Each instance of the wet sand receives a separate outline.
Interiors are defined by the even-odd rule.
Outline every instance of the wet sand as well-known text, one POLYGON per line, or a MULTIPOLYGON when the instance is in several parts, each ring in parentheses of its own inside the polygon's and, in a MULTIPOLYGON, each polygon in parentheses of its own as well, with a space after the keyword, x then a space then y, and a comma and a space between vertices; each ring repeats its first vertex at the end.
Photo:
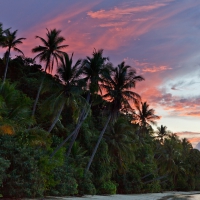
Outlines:
POLYGON ((200 191, 198 192, 172 192, 156 193, 142 194, 124 195, 116 195, 104 196, 96 195, 92 196, 76 197, 65 197, 51 198, 52 197, 46 198, 50 200, 50 199, 64 200, 200 200, 200 191))

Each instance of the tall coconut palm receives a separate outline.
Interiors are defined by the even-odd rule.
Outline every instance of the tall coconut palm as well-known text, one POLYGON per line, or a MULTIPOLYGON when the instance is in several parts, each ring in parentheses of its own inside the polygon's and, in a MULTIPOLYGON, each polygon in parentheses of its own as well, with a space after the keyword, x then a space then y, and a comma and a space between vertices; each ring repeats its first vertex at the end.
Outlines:
POLYGON ((3 78, 2 87, 0 88, 2 88, 5 82, 7 73, 9 60, 10 54, 11 49, 13 49, 13 50, 18 52, 24 55, 22 51, 21 50, 17 48, 17 45, 24 43, 21 41, 27 39, 25 38, 18 38, 17 40, 16 35, 18 30, 16 30, 13 32, 10 31, 10 29, 8 29, 4 31, 4 38, 2 42, 1 41, 1 45, 3 48, 7 48, 7 56, 5 70, 3 78))
POLYGON ((163 140, 165 136, 169 135, 169 133, 171 132, 167 131, 167 127, 162 125, 160 126, 162 127, 157 127, 158 132, 157 130, 158 139, 159 137, 162 144, 163 142, 163 140))
POLYGON ((83 74, 84 74, 86 78, 85 78, 88 83, 89 87, 89 92, 92 94, 98 93, 100 91, 99 82, 103 81, 102 80, 102 78, 105 74, 109 74, 109 70, 108 67, 110 63, 105 63, 110 59, 107 57, 103 57, 103 50, 101 49, 97 51, 95 49, 92 57, 87 57, 87 59, 83 60, 83 64, 82 62, 83 68, 83 74))
POLYGON ((100 134, 97 142, 94 149, 91 157, 86 168, 86 172, 88 171, 90 167, 97 150, 105 132, 110 121, 115 122, 117 118, 120 111, 121 110, 131 109, 130 101, 131 103, 131 101, 135 103, 139 100, 140 100, 140 96, 136 93, 130 90, 134 88, 135 88, 136 82, 144 80, 142 76, 136 76, 136 71, 132 69, 131 71, 131 66, 125 65, 125 62, 120 63, 117 67, 112 69, 112 72, 113 76, 106 73, 107 77, 106 75, 103 80, 103 84, 101 84, 101 86, 106 92, 103 96, 104 98, 110 102, 109 109, 110 114, 109 115, 104 127, 100 134))
POLYGON ((148 102, 141 102, 141 106, 139 103, 136 103, 136 110, 137 108, 136 112, 134 112, 133 116, 134 120, 138 122, 140 126, 140 133, 144 133, 147 129, 151 127, 151 125, 156 125, 156 120, 160 119, 160 117, 154 114, 155 112, 155 110, 149 108, 149 104, 146 103, 148 102))
MULTIPOLYGON (((106 57, 103 57, 103 51, 102 49, 98 50, 99 51, 94 50, 93 55, 93 57, 88 57, 84 60, 83 61, 82 65, 83 69, 83 75, 85 75, 85 79, 89 87, 87 98, 86 100, 89 105, 91 106, 92 104, 92 102, 90 102, 90 96, 93 95, 94 95, 101 91, 99 84, 102 80, 102 78, 105 74, 109 74, 109 69, 108 67, 110 63, 105 63, 110 59, 106 57)), ((68 157, 70 153, 73 145, 78 135, 79 131, 79 128, 76 133, 73 137, 70 144, 67 154, 68 157)), ((89 112, 84 108, 78 120, 83 122, 82 118, 86 119, 87 115, 89 112)))
POLYGON ((87 94, 87 96, 86 101, 89 106, 83 108, 83 109, 80 114, 78 121, 74 130, 59 146, 55 149, 51 156, 52 157, 73 135, 73 137, 71 140, 70 147, 69 147, 67 155, 69 155, 72 147, 78 135, 79 130, 87 116, 89 112, 89 108, 91 107, 92 102, 90 102, 90 96, 99 92, 100 88, 98 83, 102 81, 103 73, 104 75, 109 73, 108 65, 109 64, 105 62, 109 60, 107 59, 109 58, 103 57, 103 51, 102 49, 98 50, 99 51, 94 50, 92 57, 87 57, 82 63, 82 68, 85 82, 86 82, 89 88, 87 94))
POLYGON ((104 136, 105 140, 108 145, 108 149, 109 153, 111 156, 111 161, 118 164, 118 171, 123 171, 125 167, 126 169, 126 164, 124 163, 129 163, 135 159, 133 152, 133 151, 135 147, 133 144, 136 140, 134 132, 133 125, 129 122, 125 116, 120 116, 114 124, 115 125, 111 126, 110 130, 106 132, 104 136))
POLYGON ((178 172, 185 169, 183 169, 183 164, 181 156, 182 147, 181 142, 177 136, 178 135, 172 134, 169 137, 164 140, 163 147, 163 151, 161 158, 160 160, 159 158, 158 165, 159 168, 161 173, 168 173, 169 177, 171 177, 175 186, 176 183, 176 180, 178 172))
POLYGON ((59 104, 57 114, 53 122, 48 131, 50 133, 54 127, 58 120, 64 107, 65 103, 70 104, 74 104, 78 98, 79 100, 82 99, 81 95, 80 95, 83 90, 82 89, 85 83, 85 81, 79 77, 82 75, 82 69, 80 66, 81 60, 79 60, 74 64, 76 65, 72 65, 72 63, 73 53, 71 57, 71 58, 66 54, 61 57, 61 62, 58 67, 57 72, 63 83, 63 86, 62 91, 57 92, 60 94, 56 94, 57 103, 59 104))
POLYGON ((61 59, 63 54, 65 54, 65 52, 61 51, 62 49, 67 47, 69 45, 61 45, 64 40, 65 40, 64 37, 60 36, 61 30, 58 30, 54 29, 49 31, 47 28, 46 38, 48 38, 46 40, 43 38, 39 36, 36 36, 36 38, 39 38, 43 45, 44 46, 37 46, 34 48, 32 50, 33 53, 38 53, 35 57, 34 59, 39 58, 40 61, 46 63, 44 70, 45 73, 41 81, 37 94, 34 104, 32 112, 32 116, 36 115, 35 114, 36 108, 39 98, 42 88, 45 77, 46 71, 52 72, 53 70, 54 62, 55 60, 58 66, 58 60, 61 59))
POLYGON ((192 145, 188 140, 187 138, 183 138, 181 142, 183 147, 183 155, 187 155, 190 151, 192 149, 193 149, 192 145))

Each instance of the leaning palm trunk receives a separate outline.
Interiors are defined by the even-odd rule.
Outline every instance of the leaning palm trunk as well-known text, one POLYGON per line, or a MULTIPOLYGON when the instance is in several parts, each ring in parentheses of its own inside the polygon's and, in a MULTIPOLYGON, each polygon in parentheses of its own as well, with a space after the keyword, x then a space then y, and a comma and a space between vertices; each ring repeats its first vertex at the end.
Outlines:
MULTIPOLYGON (((70 155, 71 151, 72 148, 75 141, 78 136, 78 132, 79 133, 81 127, 80 127, 75 134, 74 134, 72 139, 71 140, 70 145, 67 152, 66 156, 68 157, 70 155)), ((79 116, 78 123, 76 124, 80 123, 81 120, 85 118, 86 119, 89 112, 86 112, 86 108, 85 106, 81 113, 80 118, 79 116)), ((89 104, 90 98, 90 93, 88 92, 87 98, 86 100, 87 104, 89 104)), ((90 109, 91 105, 91 103, 89 106, 90 109)))
POLYGON ((90 158, 90 159, 86 168, 86 172, 88 172, 89 169, 96 153, 100 143, 106 130, 109 123, 111 119, 111 114, 110 114, 104 127, 99 136, 98 140, 94 149, 91 157, 90 158))
POLYGON ((57 114, 57 115, 54 120, 48 131, 49 134, 53 129, 57 122, 63 110, 65 103, 65 101, 63 101, 63 102, 58 113, 57 114))
POLYGON ((79 130, 87 116, 89 112, 90 108, 88 108, 88 110, 86 114, 80 121, 76 126, 76 127, 72 133, 57 147, 51 155, 50 157, 52 158, 61 147, 75 134, 76 134, 78 130, 79 130))
POLYGON ((34 104, 32 112, 32 117, 34 117, 36 109, 36 108, 39 98, 43 85, 45 77, 45 73, 40 84, 37 94, 34 104))
POLYGON ((10 47, 8 50, 8 53, 6 61, 6 65, 4 73, 3 80, 1 88, 1 90, 5 82, 7 74, 8 67, 10 52, 10 47))
POLYGON ((44 73, 45 73, 42 78, 42 80, 39 87, 36 98, 34 104, 32 112, 32 117, 34 117, 36 109, 36 108, 39 98, 43 85, 46 75, 46 70, 49 64, 49 62, 47 62, 44 73))
POLYGON ((77 130, 77 131, 73 136, 71 140, 70 145, 67 152, 66 157, 69 157, 70 154, 74 143, 75 142, 81 127, 77 130))
MULTIPOLYGON (((71 140, 70 145, 67 152, 66 156, 68 157, 70 155, 71 151, 72 148, 75 141, 77 137, 81 127, 80 127, 73 136, 73 138, 71 140)), ((77 124, 79 124, 84 115, 85 111, 84 113, 84 110, 82 110, 81 115, 79 117, 77 124)))

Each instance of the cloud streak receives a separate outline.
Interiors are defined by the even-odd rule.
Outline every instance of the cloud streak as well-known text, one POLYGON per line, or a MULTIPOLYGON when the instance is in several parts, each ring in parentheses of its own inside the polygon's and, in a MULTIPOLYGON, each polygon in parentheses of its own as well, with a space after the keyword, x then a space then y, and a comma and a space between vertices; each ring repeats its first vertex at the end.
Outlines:
POLYGON ((157 66, 159 67, 154 66, 151 68, 145 67, 145 68, 141 70, 144 72, 148 72, 153 73, 167 70, 171 70, 172 68, 171 67, 163 66, 157 66))
MULTIPOLYGON (((19 23, 17 28, 24 31, 19 33, 19 37, 25 37, 28 39, 19 47, 27 56, 34 57, 30 50, 41 42, 35 39, 35 34, 45 38, 46 28, 51 29, 56 28, 62 30, 61 35, 66 38, 65 44, 70 46, 66 48, 66 52, 70 54, 74 52, 74 60, 87 56, 91 56, 93 50, 103 48, 105 56, 109 56, 111 61, 116 66, 124 60, 128 64, 135 68, 138 75, 142 75, 146 80, 136 85, 135 91, 156 110, 156 114, 161 115, 159 110, 162 106, 162 112, 166 116, 175 119, 188 119, 188 123, 200 117, 200 99, 199 84, 200 72, 199 67, 200 63, 199 58, 200 51, 198 43, 200 39, 199 30, 200 25, 197 14, 200 8, 200 2, 193 0, 190 1, 186 0, 179 1, 163 0, 133 1, 129 0, 121 1, 120 0, 112 1, 108 4, 106 0, 92 1, 86 0, 83 2, 75 0, 65 3, 61 2, 57 3, 50 1, 47 8, 40 8, 35 11, 37 15, 36 20, 23 9, 18 12, 18 18, 23 19, 27 15, 26 27, 19 23), (27 22, 35 22, 30 24, 27 22)), ((1 12, 0 18, 8 20, 6 23, 10 22, 10 26, 15 26, 16 22, 16 18, 6 12, 1 12)), ((22 6, 26 4, 25 0, 19 0, 17 4, 22 6)), ((2 10, 8 9, 7 3, 2 5, 2 10)), ((12 9, 7 12, 11 13, 12 9)), ((28 11, 33 14, 30 9, 28 11)), ((12 53, 12 56, 16 54, 12 53)))
POLYGON ((107 11, 102 9, 98 11, 95 12, 91 11, 87 12, 87 15, 91 17, 91 18, 102 19, 119 19, 125 15, 130 15, 137 12, 146 12, 154 10, 167 5, 166 3, 155 3, 155 4, 140 6, 136 6, 129 8, 119 8, 115 7, 114 9, 108 10, 107 11))
POLYGON ((196 148, 200 149, 200 145, 197 144, 200 144, 200 132, 192 132, 186 131, 184 132, 178 132, 176 133, 179 137, 183 139, 183 138, 187 138, 189 141, 190 142, 191 142, 194 148, 196 148))

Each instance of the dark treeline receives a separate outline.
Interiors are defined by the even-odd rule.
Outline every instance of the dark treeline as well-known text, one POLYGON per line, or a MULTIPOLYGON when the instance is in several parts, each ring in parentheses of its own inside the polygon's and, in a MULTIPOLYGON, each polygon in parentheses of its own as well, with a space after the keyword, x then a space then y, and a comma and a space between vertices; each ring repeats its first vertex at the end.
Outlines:
POLYGON ((152 192, 158 192, 166 190, 200 190, 200 152, 192 147, 191 143, 186 139, 179 139, 177 135, 169 131, 163 125, 154 131, 152 127, 159 118, 147 102, 142 102, 140 95, 134 92, 134 88, 145 79, 123 61, 116 67, 103 54, 103 50, 94 50, 92 55, 74 62, 73 56, 66 53, 68 45, 60 30, 48 30, 45 37, 35 36, 40 42, 39 46, 33 47, 32 51, 35 57, 27 58, 20 49, 25 38, 17 38, 17 32, 10 29, 4 30, 0 23, 0 46, 5 50, 5 54, 0 60, 0 75, 1 79, 0 92, 0 195, 4 197, 36 197, 52 195, 57 196, 92 194, 113 194, 118 193, 122 194, 152 192), (10 51, 16 51, 21 54, 12 59, 10 51), (44 64, 44 68, 34 60, 37 59, 44 64), (56 75, 51 75, 52 70, 56 71, 56 75))

